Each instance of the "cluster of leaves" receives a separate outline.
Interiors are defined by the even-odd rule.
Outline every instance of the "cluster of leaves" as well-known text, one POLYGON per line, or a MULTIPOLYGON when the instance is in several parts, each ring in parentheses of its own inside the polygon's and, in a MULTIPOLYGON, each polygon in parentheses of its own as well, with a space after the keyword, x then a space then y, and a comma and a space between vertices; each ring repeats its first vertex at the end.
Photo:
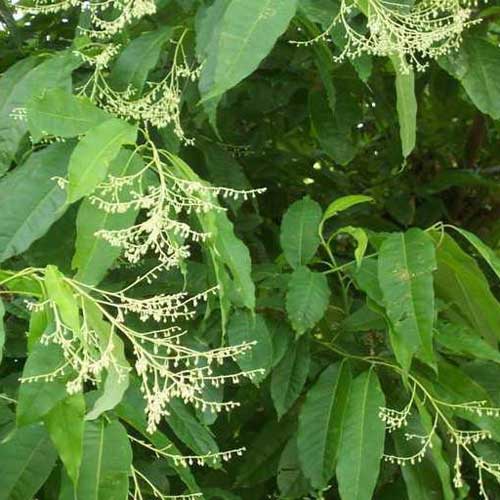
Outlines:
MULTIPOLYGON (((325 0, 156 0, 155 12, 133 18, 107 41, 88 38, 89 13, 70 0, 66 10, 33 16, 31 1, 19 2, 29 9, 22 17, 1 0, 0 68, 0 311, 0 500, 198 498, 230 500, 275 498, 410 499, 496 498, 500 493, 500 358, 499 247, 500 235, 499 144, 500 136, 500 6, 468 1, 474 21, 463 34, 459 48, 432 60, 421 54, 424 73, 401 67, 394 57, 339 58, 346 36, 333 21, 344 1, 325 0), (144 279, 133 289, 136 300, 182 291, 196 296, 216 286, 218 291, 178 323, 188 331, 182 342, 197 351, 254 343, 223 370, 257 374, 237 385, 206 385, 204 397, 215 405, 231 400, 241 405, 228 414, 189 406, 177 397, 167 402, 168 415, 150 433, 139 373, 134 370, 135 350, 107 319, 110 308, 92 314, 95 287, 113 294, 154 269, 157 256, 151 249, 133 264, 97 233, 124 230, 148 217, 148 206, 132 205, 123 213, 100 211, 95 190, 110 174, 117 179, 141 171, 148 156, 135 153, 146 146, 172 154, 171 173, 196 183, 200 178, 233 194, 220 201, 225 210, 185 213, 182 218, 207 235, 177 268, 160 268, 155 280, 144 279), (106 346, 110 345, 120 366, 92 366, 96 376, 67 391, 70 372, 62 370, 61 346, 40 341, 54 329, 53 317, 34 303, 49 301, 76 336, 87 319, 106 346), (139 100, 174 77, 179 47, 189 67, 201 66, 175 87, 171 120, 158 126, 157 115, 139 118, 111 102, 112 95, 139 100), (234 192, 264 187, 267 192, 248 200, 234 192), (226 463, 234 450, 247 452, 226 463)), ((369 0, 349 9, 350 23, 365 34, 369 0)), ((392 3, 404 13, 424 1, 400 0, 392 3)), ((155 179, 144 176, 142 191, 157 187, 155 179)), ((130 314, 125 323, 140 330, 142 322, 130 314)), ((134 2, 116 1, 112 7, 130 8, 134 2)))

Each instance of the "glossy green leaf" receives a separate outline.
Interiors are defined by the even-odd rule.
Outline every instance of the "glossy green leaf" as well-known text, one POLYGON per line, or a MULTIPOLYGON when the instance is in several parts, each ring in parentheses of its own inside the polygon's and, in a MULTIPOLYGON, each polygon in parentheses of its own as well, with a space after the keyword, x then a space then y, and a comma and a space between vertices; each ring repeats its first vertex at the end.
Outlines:
MULTIPOLYGON (((430 457, 424 457, 423 460, 413 465, 401 467, 401 471, 405 482, 408 495, 408 500, 441 500, 443 496, 441 482, 430 457)), ((404 432, 400 431, 393 432, 393 438, 397 455, 401 457, 409 457, 415 455, 420 449, 421 443, 415 440, 409 440, 405 438, 405 432, 417 435, 425 435, 425 431, 417 418, 410 416, 410 421, 404 432)))
POLYGON ((229 344, 233 346, 239 345, 250 342, 255 342, 255 345, 237 358, 237 363, 243 371, 262 370, 262 373, 257 372, 252 380, 259 382, 264 378, 272 365, 273 355, 273 350, 272 341, 266 323, 261 315, 252 315, 249 311, 237 310, 231 317, 228 327, 228 336, 229 344))
POLYGON ((129 84, 140 92, 143 89, 149 73, 157 64, 161 53, 165 44, 173 34, 173 29, 168 26, 163 26, 155 30, 144 33, 131 41, 120 54, 113 66, 111 71, 110 78, 113 85, 117 90, 124 91, 129 84))
POLYGON ((254 71, 271 50, 279 37, 286 29, 295 13, 297 6, 297 0, 256 0, 251 3, 241 0, 232 0, 223 15, 216 43, 212 46, 202 70, 200 81, 200 87, 203 99, 211 98, 222 94, 233 87, 254 71))
POLYGON ((55 266, 48 265, 45 271, 45 278, 44 282, 49 299, 54 302, 58 309, 61 319, 67 327, 71 329, 76 335, 79 335, 80 327, 80 314, 79 305, 69 284, 64 281, 64 277, 55 266))
POLYGON ((8 441, 0 443, 0 496, 0 500, 32 500, 46 480, 54 467, 57 455, 55 450, 51 443, 46 430, 41 424, 17 429, 12 437, 8 441))
MULTIPOLYGON (((197 455, 208 455, 216 453, 220 450, 210 430, 198 421, 192 411, 181 400, 172 400, 169 404, 169 412, 168 425, 180 441, 189 448, 197 455)), ((219 458, 207 459, 207 465, 215 466, 219 463, 219 458)))
POLYGON ((364 203, 368 203, 374 201, 372 197, 364 195, 349 195, 342 197, 338 198, 329 204, 322 217, 321 224, 321 229, 327 220, 352 207, 364 203))
POLYGON ((294 329, 299 336, 303 334, 317 324, 324 315, 329 302, 330 294, 327 279, 323 274, 309 270, 306 266, 296 268, 289 282, 286 298, 286 307, 288 316, 294 329))
POLYGON ((227 287, 232 301, 238 306, 243 306, 249 309, 253 310, 255 306, 255 286, 251 277, 251 272, 252 266, 250 256, 248 249, 245 245, 235 234, 233 225, 224 212, 215 212, 217 213, 207 214, 205 220, 210 233, 216 257, 222 267, 228 269, 230 274, 227 278, 230 284, 226 283, 222 285, 227 287))
POLYGON ((433 272, 437 267, 433 241, 427 234, 418 229, 411 229, 405 233, 396 233, 387 237, 380 248, 378 266, 378 277, 383 296, 384 305, 393 329, 393 347, 398 360, 405 369, 409 369, 413 355, 420 350, 424 359, 432 365, 434 358, 432 342, 434 319, 434 305, 433 272))
MULTIPOLYGON (((432 438, 432 446, 430 454, 436 470, 441 482, 443 497, 446 500, 454 500, 456 497, 453 489, 451 485, 452 480, 450 468, 446 460, 445 453, 443 449, 443 443, 439 435, 434 434, 432 438)), ((433 418, 428 411, 423 403, 416 397, 416 405, 422 426, 427 434, 430 434, 434 424, 433 418)))
MULTIPOLYGON (((174 455, 181 455, 181 452, 167 436, 159 431, 152 433, 148 432, 147 427, 147 422, 145 414, 145 405, 143 397, 137 384, 132 384, 130 388, 127 392, 123 401, 117 406, 116 411, 118 415, 122 420, 135 429, 146 439, 159 449, 167 449, 174 455)), ((172 458, 166 458, 168 464, 177 474, 187 487, 190 493, 199 493, 200 490, 189 468, 180 464, 172 458)))
POLYGON ((371 500, 379 474, 380 463, 384 450, 385 426, 379 416, 380 408, 385 405, 385 398, 374 370, 373 369, 363 373, 354 379, 349 396, 340 443, 336 472, 340 495, 343 500, 371 500))
POLYGON ((238 474, 235 482, 236 486, 240 486, 254 487, 258 484, 272 477, 277 472, 283 448, 294 432, 296 428, 296 424, 295 420, 286 416, 281 422, 269 421, 263 426, 259 428, 253 439, 250 447, 244 455, 238 468, 238 474))
POLYGON ((266 318, 266 323, 272 340, 273 350, 273 367, 276 367, 281 361, 288 351, 291 344, 292 344, 294 335, 292 330, 286 322, 278 321, 273 321, 266 318))
POLYGON ((5 342, 5 329, 4 322, 5 308, 2 300, 0 298, 0 364, 1 364, 3 357, 3 353, 5 342))
POLYGON ((361 266, 353 271, 353 276, 356 283, 360 289, 366 293, 369 299, 378 305, 383 306, 383 294, 380 286, 378 274, 378 260, 373 257, 363 259, 361 266))
POLYGON ((46 135, 50 135, 69 138, 83 134, 92 128, 111 118, 109 114, 98 108, 86 97, 75 96, 62 89, 51 89, 33 99, 29 102, 26 110, 29 130, 35 142, 46 135))
POLYGON ((402 151, 404 158, 408 157, 415 147, 416 142, 417 120, 417 102, 415 94, 415 77, 413 69, 407 67, 405 71, 402 70, 400 61, 394 56, 392 59, 396 74, 396 85, 397 111, 399 120, 401 144, 402 144, 402 151))
POLYGON ((0 223, 0 261, 3 261, 26 250, 34 241, 43 236, 52 224, 62 215, 66 196, 64 192, 57 184, 53 177, 62 177, 66 175, 68 162, 72 149, 72 145, 68 143, 61 143, 51 145, 44 149, 31 155, 26 162, 3 178, 0 182, 0 212, 2 216, 0 223))
POLYGON ((132 462, 132 451, 126 429, 117 420, 106 423, 100 420, 95 422, 86 421, 83 440, 83 456, 80 469, 79 480, 75 488, 69 481, 63 482, 61 489, 60 500, 99 500, 103 499, 112 500, 123 500, 127 498, 129 489, 129 475, 132 462))
POLYGON ((453 76, 459 80, 472 101, 481 112, 488 114, 495 119, 500 119, 500 90, 497 85, 491 84, 499 79, 500 48, 494 44, 484 39, 476 37, 466 37, 458 51, 452 53, 445 58, 440 59, 440 64, 453 76))
POLYGON ((97 418, 105 412, 113 409, 120 403, 125 393, 129 386, 129 372, 131 368, 125 355, 125 349, 123 341, 109 323, 105 321, 100 310, 90 301, 85 301, 85 312, 88 323, 97 334, 102 352, 110 351, 116 363, 106 366, 106 375, 104 381, 100 387, 100 393, 98 397, 95 401, 92 408, 86 415, 86 420, 93 420, 97 418))
MULTIPOLYGON (((245 307, 253 311, 255 304, 255 286, 251 277, 252 265, 250 256, 247 246, 234 234, 234 227, 224 211, 213 210, 206 213, 200 213, 196 215, 204 231, 210 235, 207 250, 210 256, 219 289, 220 306, 223 317, 223 328, 227 320, 231 302, 240 307, 245 307)), ((170 155, 171 160, 181 178, 196 182, 203 182, 187 164, 175 155, 170 155)), ((217 205, 217 201, 209 195, 207 201, 217 205)))
POLYGON ((18 396, 17 415, 17 425, 24 426, 39 421, 56 405, 67 396, 66 386, 67 376, 61 373, 55 378, 47 380, 43 376, 51 377, 54 372, 58 372, 66 364, 60 347, 54 344, 44 345, 38 342, 28 357, 23 370, 22 378, 41 377, 32 381, 21 383, 18 396))
MULTIPOLYGON (((335 94, 334 112, 332 112, 333 91, 330 88, 330 96, 321 92, 315 91, 311 92, 309 96, 309 112, 314 133, 317 138, 322 149, 336 162, 342 165, 346 165, 350 163, 356 155, 357 149, 353 137, 349 120, 345 120, 344 114, 349 111, 349 102, 342 102, 344 96, 335 94)), ((325 64, 322 60, 319 64, 325 64)), ((327 79, 325 74, 323 80, 327 79)))
POLYGON ((339 229, 335 234, 343 233, 347 234, 353 237, 357 244, 356 248, 354 253, 357 266, 361 266, 363 259, 365 255, 368 244, 368 237, 365 230, 361 228, 349 226, 346 226, 339 229))
POLYGON ((77 484, 83 449, 84 418, 85 410, 85 401, 82 394, 75 394, 60 401, 45 415, 44 422, 51 439, 65 468, 68 475, 75 484, 77 484))
POLYGON ((467 356, 474 358, 494 361, 500 364, 500 353, 497 348, 493 347, 469 328, 463 325, 459 325, 451 323, 440 322, 437 326, 436 331, 436 341, 451 352, 467 356))
POLYGON ((315 254, 320 242, 318 231, 322 213, 321 208, 318 203, 307 197, 301 200, 296 202, 290 206, 283 217, 281 225, 280 242, 286 258, 289 264, 294 268, 307 264, 315 254))
MULTIPOLYGON (((124 229, 131 226, 137 217, 138 209, 132 207, 124 213, 109 213, 101 209, 89 200, 84 198, 79 208, 76 222, 77 236, 75 246, 75 252, 72 262, 72 267, 77 270, 75 278, 84 283, 95 286, 102 280, 121 252, 121 248, 113 246, 95 234, 99 231, 105 230, 110 231, 124 229)), ((123 148, 112 161, 109 167, 109 174, 118 177, 135 174, 145 166, 139 156, 123 148)), ((131 199, 131 190, 140 191, 138 186, 125 186, 121 192, 121 200, 125 202, 131 199)), ((111 201, 111 194, 101 196, 104 201, 111 201)))
POLYGON ((303 474, 300 466, 296 440, 296 436, 293 436, 288 442, 281 455, 278 467, 277 482, 280 493, 282 498, 303 498, 310 490, 310 484, 303 474))
MULTIPOLYGON (((216 61, 216 54, 218 47, 222 25, 224 20, 224 14, 232 0, 215 0, 210 6, 201 6, 197 13, 196 20, 196 53, 199 63, 204 63, 209 55, 214 62, 216 61)), ((209 122, 217 135, 220 135, 217 126, 217 108, 222 96, 223 95, 219 95, 212 98, 207 99, 202 102, 203 108, 208 116, 209 122)), ((214 83, 214 77, 217 65, 214 63, 208 67, 204 67, 199 83, 200 94, 205 94, 210 91, 214 83)))
POLYGON ((455 227, 453 228, 460 233, 479 253, 483 258, 491 267, 496 274, 499 279, 500 277, 500 257, 498 257, 496 253, 479 238, 474 234, 461 228, 455 227))
POLYGON ((137 127, 116 118, 112 118, 90 129, 85 136, 77 145, 72 153, 68 169, 69 173, 68 201, 72 203, 93 192, 97 185, 105 179, 110 163, 116 156, 124 144, 135 144, 137 132, 137 127))
POLYGON ((306 382, 309 371, 310 361, 310 357, 309 338, 303 337, 297 342, 292 344, 284 355, 280 362, 274 369, 272 373, 271 384, 271 396, 279 418, 281 418, 292 406, 299 396, 306 382))
POLYGON ((41 58, 33 57, 22 60, 7 71, 0 80, 0 176, 4 173, 13 159, 22 139, 28 131, 28 125, 26 121, 14 118, 16 109, 24 108, 32 98, 41 94, 45 91, 52 88, 59 88, 71 91, 71 72, 82 63, 81 59, 70 51, 66 52, 62 51, 41 62, 41 58))
MULTIPOLYGON (((484 401, 485 406, 490 407, 495 406, 490 395, 480 383, 472 378, 461 368, 442 359, 439 363, 438 368, 439 378, 428 384, 435 396, 447 401, 458 401, 463 402, 484 401)), ((473 423, 477 428, 489 431, 492 437, 495 441, 500 442, 500 421, 495 415, 488 412, 477 413, 458 406, 452 409, 455 416, 473 423)))
POLYGON ((451 307, 450 311, 445 311, 449 316, 452 312, 459 317, 482 337, 493 344, 500 338, 500 304, 491 291, 488 282, 476 262, 465 252, 459 246, 449 235, 435 232, 430 233, 436 243, 436 254, 438 267, 435 276, 436 295, 451 307))
POLYGON ((352 377, 349 364, 345 362, 331 365, 323 371, 314 386, 307 392, 307 396, 300 413, 297 443, 302 469, 315 488, 325 488, 334 474, 342 434, 344 427, 347 405, 352 377))

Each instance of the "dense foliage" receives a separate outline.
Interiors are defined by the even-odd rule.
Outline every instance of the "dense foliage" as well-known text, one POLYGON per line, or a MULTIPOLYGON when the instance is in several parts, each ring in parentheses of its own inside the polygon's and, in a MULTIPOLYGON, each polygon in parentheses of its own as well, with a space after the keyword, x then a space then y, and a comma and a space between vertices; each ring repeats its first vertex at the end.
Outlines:
POLYGON ((452 0, 22 0, 13 4, 0 0, 0 339, 0 500, 91 500, 320 498, 346 500, 500 498, 500 257, 500 44, 500 7, 494 1, 452 0))

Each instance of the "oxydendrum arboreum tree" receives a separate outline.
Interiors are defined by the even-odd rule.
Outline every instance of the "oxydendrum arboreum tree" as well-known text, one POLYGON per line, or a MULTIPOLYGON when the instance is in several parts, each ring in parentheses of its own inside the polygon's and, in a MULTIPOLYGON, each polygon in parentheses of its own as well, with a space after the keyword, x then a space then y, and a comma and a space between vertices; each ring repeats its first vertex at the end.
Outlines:
POLYGON ((427 499, 496 498, 500 493, 500 351, 499 257, 500 3, 475 0, 41 0, 0 1, 0 319, 0 500, 243 499, 427 499))

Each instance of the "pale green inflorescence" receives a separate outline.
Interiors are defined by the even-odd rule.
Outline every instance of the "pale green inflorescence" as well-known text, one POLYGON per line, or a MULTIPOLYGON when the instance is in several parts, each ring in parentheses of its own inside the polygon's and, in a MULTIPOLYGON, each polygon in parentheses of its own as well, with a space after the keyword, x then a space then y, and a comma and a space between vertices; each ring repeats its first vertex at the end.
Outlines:
POLYGON ((335 56, 336 61, 356 58, 364 54, 397 57, 403 70, 407 72, 411 66, 420 71, 427 67, 427 58, 435 59, 459 47, 465 29, 479 21, 472 19, 473 10, 478 4, 478 0, 426 0, 418 1, 411 7, 401 1, 373 0, 341 0, 338 12, 327 29, 314 39, 303 42, 294 42, 303 46, 322 39, 329 39, 333 30, 339 30, 343 39, 344 45, 339 55, 335 56), (367 17, 366 26, 360 28, 356 18, 361 12, 367 17))

